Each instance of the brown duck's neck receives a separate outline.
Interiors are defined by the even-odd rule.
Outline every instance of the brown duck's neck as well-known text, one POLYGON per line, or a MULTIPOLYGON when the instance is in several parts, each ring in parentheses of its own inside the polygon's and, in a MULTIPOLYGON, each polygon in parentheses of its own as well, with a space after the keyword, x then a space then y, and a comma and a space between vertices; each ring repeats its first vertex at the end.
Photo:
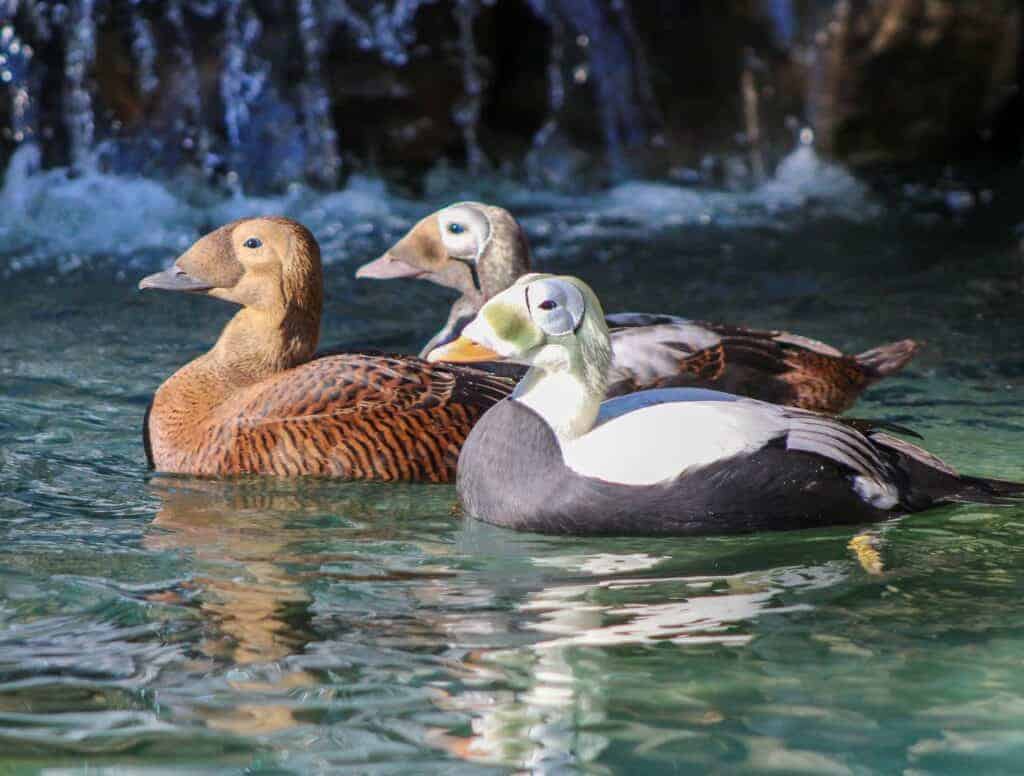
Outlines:
POLYGON ((154 413, 180 416, 180 422, 190 418, 197 423, 235 392, 308 361, 313 357, 319 338, 319 315, 299 310, 269 311, 246 308, 237 313, 227 325, 212 349, 183 367, 161 386, 154 405, 154 413))
POLYGON ((225 328, 217 342, 205 358, 209 359, 208 368, 217 373, 228 383, 236 387, 247 386, 308 361, 313 357, 319 340, 319 312, 299 309, 266 310, 245 307, 235 315, 225 328))
POLYGON ((477 314, 490 297, 475 290, 464 290, 461 296, 452 306, 453 311, 457 310, 462 314, 469 313, 473 315, 477 314))

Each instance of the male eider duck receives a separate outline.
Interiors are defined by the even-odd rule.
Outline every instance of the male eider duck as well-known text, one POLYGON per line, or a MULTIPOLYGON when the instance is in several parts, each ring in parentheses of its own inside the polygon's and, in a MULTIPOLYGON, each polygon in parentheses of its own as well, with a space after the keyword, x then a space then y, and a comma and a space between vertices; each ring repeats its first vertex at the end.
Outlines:
POLYGON ((311 232, 295 221, 276 216, 235 221, 201 238, 167 270, 143 278, 138 288, 200 293, 241 305, 211 350, 177 371, 156 392, 143 427, 149 465, 159 471, 204 475, 318 475, 355 479, 445 482, 452 480, 458 452, 471 426, 485 410, 512 391, 511 381, 468 368, 431 364, 417 358, 353 353, 316 357, 322 302, 322 274, 319 247, 311 232))
POLYGON ((468 514, 505 527, 544 533, 642 535, 715 533, 798 528, 876 520, 946 502, 973 501, 997 503, 1024 496, 1024 485, 962 476, 926 451, 884 432, 881 424, 843 419, 705 389, 667 389, 639 392, 603 402, 613 352, 602 309, 594 293, 577 278, 530 274, 488 302, 457 340, 434 351, 429 358, 463 362, 502 357, 531 367, 510 397, 491 408, 470 432, 459 459, 456 487, 468 514))
MULTIPOLYGON (((779 331, 762 331, 727 325, 693 321, 669 315, 625 313, 607 316, 614 359, 608 382, 608 397, 645 389, 671 387, 704 387, 817 411, 837 413, 849 408, 870 384, 901 369, 913 356, 919 345, 911 339, 890 343, 851 357, 822 342, 779 331)), ((424 347, 421 356, 456 338, 485 303, 530 270, 530 253, 524 232, 508 210, 475 202, 462 202, 443 209, 421 220, 412 230, 380 258, 359 268, 355 276, 366 278, 420 277, 461 292, 443 328, 424 347)))

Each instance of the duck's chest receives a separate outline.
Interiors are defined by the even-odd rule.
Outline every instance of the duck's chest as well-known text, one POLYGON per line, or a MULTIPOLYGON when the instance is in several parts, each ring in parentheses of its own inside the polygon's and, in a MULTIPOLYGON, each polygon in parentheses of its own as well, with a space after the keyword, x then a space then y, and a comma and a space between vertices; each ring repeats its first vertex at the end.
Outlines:
POLYGON ((235 436, 228 428, 208 422, 203 415, 187 407, 175 407, 160 402, 158 393, 146 416, 144 427, 144 440, 150 465, 157 471, 209 475, 228 473, 230 454, 236 443, 235 436))
POLYGON ((232 426, 218 421, 218 408, 224 402, 220 386, 208 380, 195 379, 190 365, 173 376, 158 389, 147 412, 144 425, 144 440, 150 465, 157 471, 210 475, 231 473, 229 463, 236 444, 236 434, 232 426))
POLYGON ((467 513, 485 521, 514 528, 526 529, 551 511, 553 506, 563 500, 567 483, 574 475, 564 465, 560 446, 553 432, 533 410, 512 399, 505 399, 488 410, 468 435, 458 460, 457 490, 467 513))

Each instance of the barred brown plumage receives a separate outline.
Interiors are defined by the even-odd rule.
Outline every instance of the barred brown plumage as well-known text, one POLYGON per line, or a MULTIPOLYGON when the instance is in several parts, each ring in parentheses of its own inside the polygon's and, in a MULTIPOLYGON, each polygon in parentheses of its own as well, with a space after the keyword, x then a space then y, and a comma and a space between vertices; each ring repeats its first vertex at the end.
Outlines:
POLYGON ((227 326, 214 348, 178 371, 159 388, 145 420, 146 451, 152 467, 164 471, 213 476, 256 474, 286 476, 310 475, 390 481, 451 482, 459 452, 472 425, 488 408, 511 392, 513 381, 470 368, 426 362, 416 357, 363 353, 330 353, 315 357, 322 294, 319 250, 312 235, 298 223, 280 218, 261 218, 234 222, 202 238, 168 270, 144 279, 139 287, 200 292, 244 305, 227 326), (246 248, 255 236, 258 249, 246 248))

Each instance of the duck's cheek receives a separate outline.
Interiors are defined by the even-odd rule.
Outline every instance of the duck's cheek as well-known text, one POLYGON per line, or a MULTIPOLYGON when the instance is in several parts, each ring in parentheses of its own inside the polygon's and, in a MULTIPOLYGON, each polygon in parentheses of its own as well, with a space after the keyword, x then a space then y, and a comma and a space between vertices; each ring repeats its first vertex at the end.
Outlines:
POLYGON ((222 287, 211 289, 208 295, 247 307, 259 307, 264 303, 263 294, 259 285, 248 279, 244 278, 233 286, 226 288, 222 287))
POLYGON ((441 264, 429 270, 432 275, 436 277, 442 284, 454 287, 458 287, 466 282, 472 282, 471 271, 464 263, 448 258, 446 258, 441 264))
POLYGON ((516 358, 521 357, 542 343, 543 335, 529 320, 511 311, 495 313, 493 309, 489 310, 485 308, 484 312, 464 329, 463 335, 483 345, 505 358, 516 358))
POLYGON ((479 324, 476 328, 482 333, 489 331, 497 339, 521 353, 536 347, 543 341, 544 335, 533 322, 526 311, 513 304, 494 300, 484 307, 474 324, 479 324))

